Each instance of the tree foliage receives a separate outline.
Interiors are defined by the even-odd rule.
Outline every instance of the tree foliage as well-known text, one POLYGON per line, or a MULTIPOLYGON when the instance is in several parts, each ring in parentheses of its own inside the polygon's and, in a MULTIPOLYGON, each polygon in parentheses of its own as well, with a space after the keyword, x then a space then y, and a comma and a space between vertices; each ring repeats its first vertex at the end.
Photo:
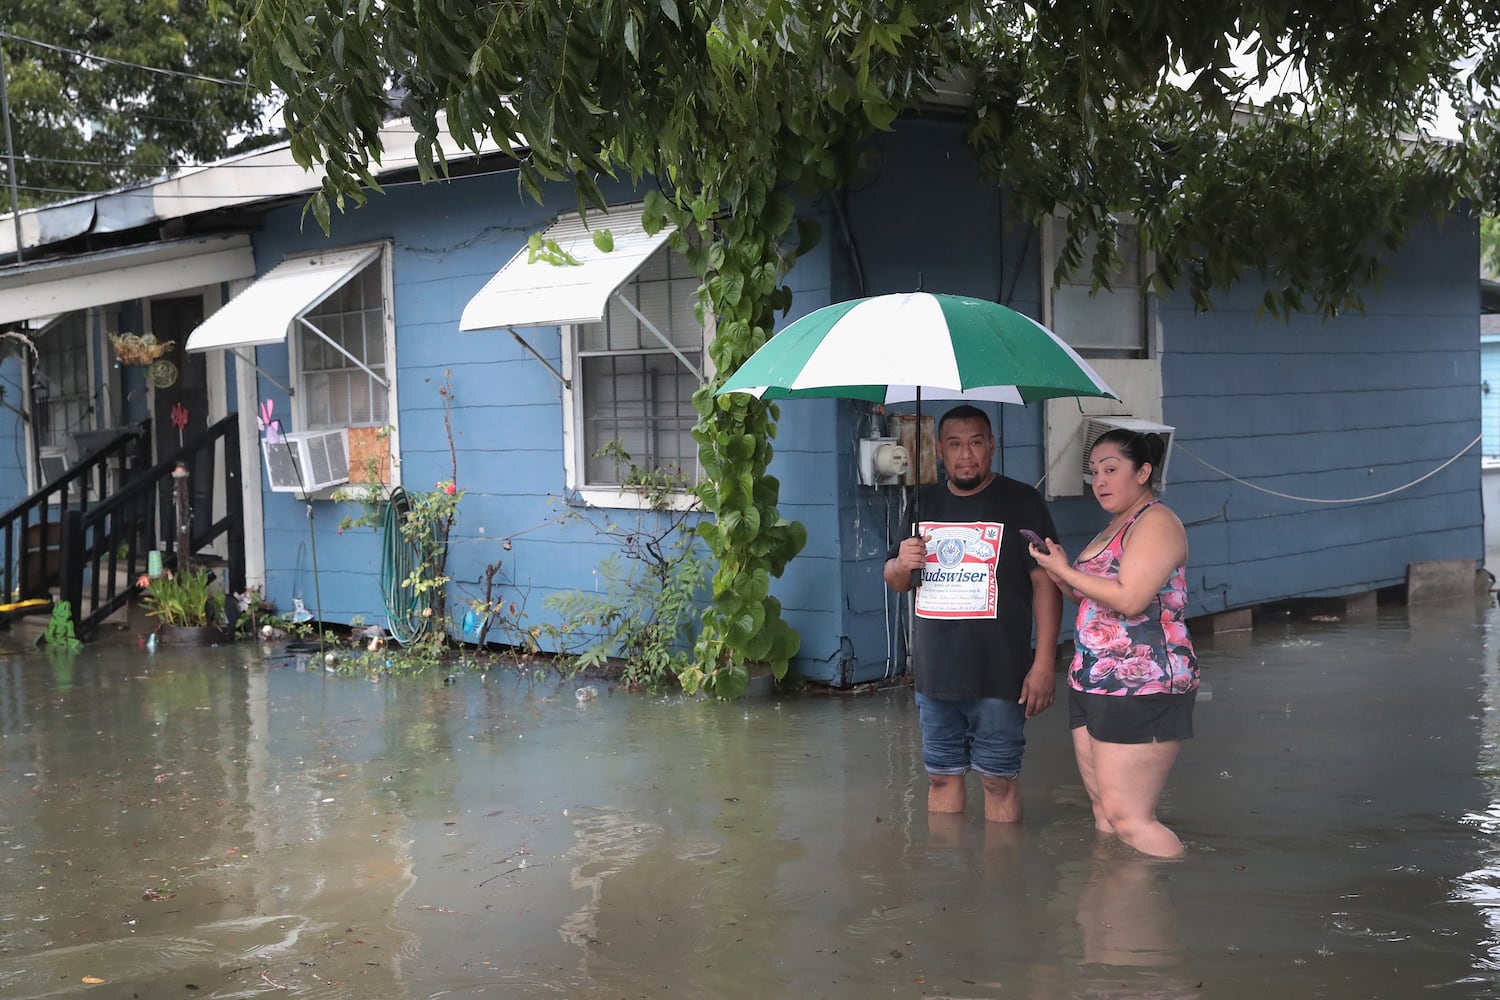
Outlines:
MULTIPOLYGON (((470 149, 489 139, 519 156, 521 186, 538 200, 547 181, 572 182, 581 210, 602 208, 601 179, 618 176, 648 187, 647 226, 678 225, 676 242, 704 280, 700 300, 714 318, 713 362, 720 381, 762 344, 791 298, 782 278, 816 235, 794 219, 793 195, 837 189, 858 175, 872 135, 924 101, 939 79, 973 86, 970 144, 984 172, 1010 190, 1027 220, 1065 210, 1072 230, 1065 254, 1078 262, 1085 231, 1100 232, 1093 271, 1100 281, 1112 270, 1116 219, 1136 220, 1162 292, 1182 284, 1203 309, 1215 292, 1257 272, 1268 280, 1267 309, 1335 312, 1360 305, 1360 290, 1379 275, 1380 256, 1418 222, 1467 198, 1494 204, 1500 173, 1495 109, 1500 11, 1485 0, 1239 0, 1116 0, 1112 3, 897 0, 878 4, 803 0, 355 0, 251 0, 255 77, 287 94, 285 114, 297 158, 328 170, 324 189, 308 205, 322 224, 373 187, 388 83, 400 80, 428 177, 442 173, 432 145, 442 127, 470 149), (1461 112, 1467 143, 1418 139, 1421 126, 1444 106, 1461 112)), ((744 397, 714 398, 717 381, 697 394, 704 504, 716 517, 702 529, 717 564, 711 609, 687 683, 730 694, 743 687, 747 660, 782 670, 797 644, 768 590, 806 536, 777 513, 778 482, 768 474, 776 408, 744 397)))
POLYGON ((0 39, 4 52, 13 145, 19 160, 16 179, 23 208, 162 174, 173 166, 216 159, 231 151, 235 143, 264 133, 265 98, 253 87, 150 72, 121 62, 248 84, 249 49, 241 28, 239 0, 7 0, 0 30, 14 37, 0 39))
MULTIPOLYGON (((1413 225, 1464 200, 1495 199, 1495 36, 1500 27, 1500 7, 1471 0, 1339 0, 1322 5, 1269 0, 1213 5, 1126 0, 1108 5, 1068 4, 1041 7, 978 42, 978 106, 970 140, 987 171, 1012 191, 1028 217, 1067 210, 1072 253, 1090 229, 1110 235, 1112 219, 1127 217, 1139 222, 1144 245, 1154 252, 1158 291, 1185 284, 1196 306, 1209 309, 1213 294, 1254 273, 1269 283, 1264 305, 1277 314, 1306 309, 1329 314, 1361 305, 1360 292, 1379 276, 1381 255, 1399 244, 1413 225), (1422 131, 1446 112, 1464 125, 1466 143, 1424 138, 1422 131)), ((1095 274, 1107 274, 1112 246, 1104 239, 1095 274)))

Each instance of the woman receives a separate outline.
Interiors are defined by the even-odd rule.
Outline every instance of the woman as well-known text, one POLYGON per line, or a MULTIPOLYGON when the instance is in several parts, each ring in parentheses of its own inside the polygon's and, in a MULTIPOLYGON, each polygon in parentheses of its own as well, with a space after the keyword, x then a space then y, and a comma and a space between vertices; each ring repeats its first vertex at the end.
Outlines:
POLYGON ((1141 854, 1172 859, 1185 853, 1179 838, 1156 818, 1156 806, 1183 739, 1192 738, 1192 709, 1199 680, 1195 655, 1185 625, 1187 536, 1179 519, 1157 499, 1154 478, 1166 448, 1161 436, 1117 428, 1097 438, 1089 454, 1095 498, 1112 518, 1075 563, 1049 538, 1046 551, 1033 544, 1031 553, 1067 596, 1080 602, 1075 629, 1075 655, 1069 671, 1070 721, 1079 771, 1091 800, 1097 830, 1114 834, 1141 854))

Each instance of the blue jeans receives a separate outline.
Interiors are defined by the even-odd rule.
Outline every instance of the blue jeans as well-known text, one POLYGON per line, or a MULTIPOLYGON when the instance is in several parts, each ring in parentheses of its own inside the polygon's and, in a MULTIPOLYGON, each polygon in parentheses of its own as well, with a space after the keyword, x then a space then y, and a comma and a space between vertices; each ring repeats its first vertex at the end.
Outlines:
POLYGON ((961 775, 972 769, 983 775, 1011 779, 1019 775, 1025 743, 1024 733, 1025 709, 1018 701, 993 698, 962 700, 934 699, 918 693, 916 699, 922 736, 924 765, 930 774, 961 775))

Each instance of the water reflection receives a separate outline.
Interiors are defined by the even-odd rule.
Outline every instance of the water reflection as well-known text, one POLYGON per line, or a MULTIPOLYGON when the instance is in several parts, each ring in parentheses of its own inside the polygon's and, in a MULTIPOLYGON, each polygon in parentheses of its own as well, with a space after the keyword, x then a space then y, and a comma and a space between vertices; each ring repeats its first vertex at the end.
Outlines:
POLYGON ((1074 995, 1136 1000, 1174 1000, 1201 995, 1197 984, 1179 973, 1185 952, 1167 885, 1169 872, 1180 864, 1145 859, 1110 839, 1102 839, 1095 843, 1091 860, 1077 865, 1082 874, 1082 886, 1077 892, 1074 916, 1079 935, 1080 987, 1074 995))
POLYGON ((197 991, 221 986, 229 969, 236 978, 319 985, 330 996, 371 995, 353 981, 377 981, 376 991, 399 996, 399 958, 408 936, 382 927, 345 953, 380 948, 379 963, 335 957, 356 913, 384 923, 412 879, 399 825, 360 802, 369 790, 341 767, 322 729, 273 693, 265 669, 247 669, 244 650, 225 650, 208 670, 195 654, 163 651, 150 658, 100 648, 7 662, 0 755, 6 865, 0 868, 0 922, 7 959, 0 963, 0 990, 8 997, 47 995, 61 982, 101 981, 118 995, 149 995, 165 973, 197 991))
POLYGON ((1496 844, 1500 833, 1500 630, 1490 629, 1486 633, 1481 690, 1476 710, 1468 719, 1479 724, 1482 743, 1475 771, 1487 792, 1484 807, 1464 815, 1464 822, 1484 836, 1477 866, 1458 880, 1454 898, 1470 904, 1485 917, 1488 931, 1487 939, 1476 944, 1475 969, 1483 977, 1500 972, 1500 847, 1496 844))
POLYGON ((1095 836, 1061 713, 1044 714, 1028 728, 1023 827, 984 823, 975 792, 967 815, 928 817, 915 711, 907 689, 857 697, 756 698, 732 704, 625 694, 600 684, 598 698, 579 702, 570 684, 498 674, 372 682, 331 677, 314 664, 268 658, 254 645, 183 654, 93 646, 65 659, 28 651, 0 659, 0 995, 33 998, 92 987, 98 996, 247 996, 266 992, 398 1000, 411 997, 1027 997, 1484 997, 1500 993, 1500 813, 1496 611, 1462 606, 1386 610, 1369 622, 1279 621, 1229 643, 1205 639, 1201 658, 1214 697, 1200 704, 1199 737, 1175 770, 1161 813, 1189 846, 1185 862, 1152 865, 1095 836))

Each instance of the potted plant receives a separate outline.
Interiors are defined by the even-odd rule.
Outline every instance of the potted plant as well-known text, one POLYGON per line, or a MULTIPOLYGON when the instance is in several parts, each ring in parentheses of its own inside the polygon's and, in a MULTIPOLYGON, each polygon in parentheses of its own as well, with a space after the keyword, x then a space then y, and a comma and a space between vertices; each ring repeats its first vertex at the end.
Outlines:
POLYGON ((225 598, 223 593, 213 588, 214 575, 205 568, 191 568, 181 573, 167 572, 154 579, 144 575, 136 581, 142 591, 140 600, 145 613, 158 619, 157 634, 162 642, 193 643, 213 642, 223 637, 225 598))

